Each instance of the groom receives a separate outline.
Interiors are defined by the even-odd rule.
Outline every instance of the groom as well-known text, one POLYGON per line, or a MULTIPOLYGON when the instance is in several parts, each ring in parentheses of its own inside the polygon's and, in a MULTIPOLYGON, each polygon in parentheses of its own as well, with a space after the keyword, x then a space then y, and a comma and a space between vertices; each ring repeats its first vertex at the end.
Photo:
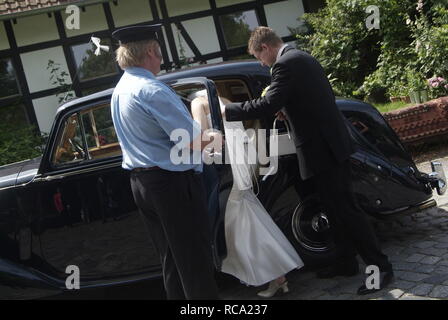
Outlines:
MULTIPOLYGON (((340 275, 349 276, 356 275, 360 271, 355 253, 359 253, 367 265, 377 265, 380 270, 380 289, 386 287, 393 279, 392 266, 382 252, 372 227, 369 223, 365 214, 357 204, 352 191, 349 156, 355 151, 342 116, 336 104, 332 89, 323 69, 317 60, 308 54, 287 45, 269 27, 257 27, 249 38, 248 51, 264 65, 272 67, 272 79, 269 90, 263 97, 248 102, 227 104, 225 110, 226 121, 238 121, 258 118, 271 114, 277 113, 284 107, 286 117, 291 125, 294 134, 300 174, 303 180, 312 179, 317 192, 326 208, 332 224, 335 228, 335 242, 345 249, 339 260, 332 266, 318 272, 319 278, 329 278, 340 275)), ((358 294, 369 294, 379 289, 369 289, 363 284, 358 290, 358 294)))

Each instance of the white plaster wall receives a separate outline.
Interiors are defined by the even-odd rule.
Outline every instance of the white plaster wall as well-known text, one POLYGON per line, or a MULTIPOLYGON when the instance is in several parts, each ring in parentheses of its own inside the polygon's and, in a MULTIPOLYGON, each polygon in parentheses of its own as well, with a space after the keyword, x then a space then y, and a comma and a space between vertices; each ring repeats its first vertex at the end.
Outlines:
POLYGON ((294 28, 300 25, 298 18, 303 15, 304 9, 302 0, 288 0, 282 2, 265 5, 264 7, 268 24, 268 26, 275 30, 278 35, 282 37, 291 35, 287 27, 292 27, 294 28))
POLYGON ((194 55, 190 48, 182 36, 180 32, 177 28, 175 24, 171 25, 175 42, 177 51, 179 58, 181 58, 181 47, 183 47, 184 51, 184 56, 188 58, 193 57, 194 55))
POLYGON ((59 36, 54 16, 52 13, 51 18, 46 14, 41 14, 39 15, 26 17, 17 19, 17 24, 12 24, 18 47, 38 43, 59 39, 59 36))
POLYGON ((108 30, 108 26, 104 12, 103 7, 100 3, 99 5, 85 6, 85 12, 80 10, 80 30, 74 29, 72 30, 68 29, 65 22, 70 15, 65 12, 65 10, 61 12, 62 18, 63 19, 67 37, 77 36, 77 35, 93 33, 96 31, 108 30))
POLYGON ((167 5, 168 14, 170 17, 189 13, 201 11, 210 9, 210 5, 209 0, 190 0, 186 1, 172 0, 166 0, 166 7, 167 5))
POLYGON ((0 50, 10 49, 8 48, 10 48, 8 40, 6 33, 6 31, 2 22, 0 22, 0 50))
POLYGON ((196 19, 184 21, 182 23, 184 27, 201 53, 204 54, 220 51, 220 48, 216 30, 212 16, 196 19))
MULTIPOLYGON (((52 48, 21 54, 20 57, 22 61, 28 85, 31 93, 56 87, 58 85, 52 85, 50 79, 50 71, 46 69, 50 59, 57 63, 61 64, 60 68, 60 72, 64 71, 69 74, 68 68, 67 66, 62 47, 52 47, 52 48)), ((65 79, 66 84, 71 84, 70 76, 66 76, 65 79)))
MULTIPOLYGON (((57 110, 59 106, 59 98, 55 95, 51 95, 53 96, 49 96, 33 100, 33 105, 40 131, 47 133, 49 133, 51 129, 57 110)), ((71 93, 74 95, 74 92, 71 93)))
POLYGON ((151 10, 148 0, 118 0, 117 6, 110 2, 110 6, 112 13, 114 21, 116 27, 120 27, 153 20, 153 16, 151 10))

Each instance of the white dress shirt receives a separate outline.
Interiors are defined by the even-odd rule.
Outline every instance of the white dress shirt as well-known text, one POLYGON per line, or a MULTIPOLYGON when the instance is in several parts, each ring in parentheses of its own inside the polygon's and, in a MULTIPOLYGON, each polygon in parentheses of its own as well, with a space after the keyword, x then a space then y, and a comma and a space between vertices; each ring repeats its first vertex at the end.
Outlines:
POLYGON ((278 61, 282 54, 284 50, 288 45, 289 44, 284 44, 279 50, 277 55, 276 62, 278 61))

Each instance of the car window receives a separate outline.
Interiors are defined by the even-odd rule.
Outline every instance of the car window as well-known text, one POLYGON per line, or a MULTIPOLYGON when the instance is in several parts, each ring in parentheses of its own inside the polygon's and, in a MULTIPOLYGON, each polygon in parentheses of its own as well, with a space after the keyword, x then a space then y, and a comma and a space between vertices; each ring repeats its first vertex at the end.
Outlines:
MULTIPOLYGON (((250 100, 254 98, 249 89, 247 85, 243 80, 239 79, 218 79, 214 80, 219 96, 225 98, 231 102, 242 102, 250 100)), ((261 120, 257 119, 252 120, 244 120, 243 123, 245 128, 247 129, 251 128, 256 130, 262 128, 261 120)), ((283 125, 283 123, 279 123, 279 132, 282 132, 286 130, 283 125)))
POLYGON ((237 79, 227 79, 225 80, 214 80, 216 88, 220 96, 225 98, 233 102, 240 102, 250 100, 252 97, 248 88, 245 82, 241 80, 237 79))
POLYGON ((89 159, 98 159, 112 157, 121 155, 121 150, 111 116, 110 103, 106 103, 99 106, 96 106, 80 112, 83 126, 84 134, 86 141, 88 156, 89 159))
POLYGON ((398 145, 396 138, 390 134, 391 133, 386 124, 374 120, 367 113, 353 112, 347 112, 346 116, 353 126, 368 142, 393 163, 400 167, 408 165, 407 155, 399 143, 398 145))
POLYGON ((82 140, 81 128, 79 119, 78 114, 75 114, 66 119, 61 130, 58 138, 58 142, 53 156, 53 163, 57 165, 65 164, 69 163, 78 162, 85 159, 86 153, 83 145, 82 140))
POLYGON ((193 118, 197 123, 201 125, 202 130, 210 129, 213 128, 212 124, 210 107, 209 102, 206 91, 206 87, 199 83, 188 83, 186 84, 178 85, 173 88, 185 105, 188 111, 193 118))
POLYGON ((78 162, 84 160, 92 160, 117 156, 121 155, 121 149, 119 145, 117 136, 113 125, 109 103, 105 103, 87 109, 72 115, 64 122, 61 132, 57 139, 57 146, 54 152, 52 160, 53 165, 59 166, 78 162))

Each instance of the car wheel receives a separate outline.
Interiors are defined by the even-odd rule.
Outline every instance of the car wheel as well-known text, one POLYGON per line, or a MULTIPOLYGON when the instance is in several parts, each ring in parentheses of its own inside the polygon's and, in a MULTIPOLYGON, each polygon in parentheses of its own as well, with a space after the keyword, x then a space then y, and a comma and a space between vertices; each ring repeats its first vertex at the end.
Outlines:
POLYGON ((330 265, 340 254, 340 249, 335 245, 331 227, 331 222, 322 203, 317 195, 310 195, 299 202, 290 215, 289 231, 288 237, 303 261, 306 267, 321 267, 330 265))

